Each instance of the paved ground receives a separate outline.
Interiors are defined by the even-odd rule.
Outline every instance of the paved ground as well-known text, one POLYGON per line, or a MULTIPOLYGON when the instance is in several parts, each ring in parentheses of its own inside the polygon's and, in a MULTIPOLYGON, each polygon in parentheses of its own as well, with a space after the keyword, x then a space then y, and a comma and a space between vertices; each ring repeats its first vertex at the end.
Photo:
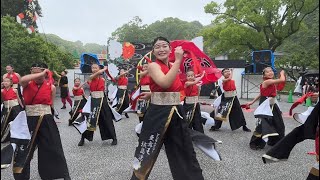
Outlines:
MULTIPOLYGON (((215 179, 222 180, 254 180, 258 179, 262 180, 301 180, 306 179, 310 168, 315 162, 315 157, 306 154, 314 149, 314 141, 308 140, 297 145, 294 149, 289 160, 281 163, 263 164, 261 157, 266 150, 256 151, 251 150, 248 144, 250 140, 252 133, 247 133, 240 130, 232 132, 228 123, 224 123, 222 129, 217 132, 210 132, 206 128, 205 133, 213 138, 224 141, 217 147, 223 159, 220 163, 210 159, 196 148, 197 157, 203 170, 203 174, 206 180, 211 180, 215 179)), ((131 166, 136 145, 138 140, 133 129, 138 122, 138 118, 133 114, 130 115, 130 119, 125 119, 115 124, 119 144, 115 147, 110 145, 111 141, 102 142, 98 131, 96 132, 93 142, 86 142, 84 147, 77 147, 80 135, 75 128, 67 126, 68 113, 70 106, 65 110, 59 110, 61 118, 57 123, 59 128, 64 150, 68 165, 71 178, 75 180, 129 180, 133 171, 131 166)), ((150 175, 150 180, 172 180, 165 152, 162 150, 150 175)), ((31 179, 34 180, 40 179, 37 170, 37 156, 36 154, 31 164, 31 179)), ((284 117, 286 128, 286 134, 299 125, 292 118, 284 117)), ((249 129, 254 130, 256 120, 255 120, 252 113, 245 113, 249 129)), ((6 180, 13 179, 10 168, 1 171, 1 179, 6 180)), ((279 102, 283 112, 288 112, 291 105, 285 102, 279 102)), ((203 106, 201 110, 209 112, 212 110, 210 106, 203 106)), ((299 112, 305 111, 305 107, 301 106, 295 110, 299 112)), ((56 101, 57 107, 62 106, 58 98, 56 101)), ((208 99, 202 99, 208 102, 213 101, 208 99)), ((245 102, 243 99, 239 101, 245 102)))

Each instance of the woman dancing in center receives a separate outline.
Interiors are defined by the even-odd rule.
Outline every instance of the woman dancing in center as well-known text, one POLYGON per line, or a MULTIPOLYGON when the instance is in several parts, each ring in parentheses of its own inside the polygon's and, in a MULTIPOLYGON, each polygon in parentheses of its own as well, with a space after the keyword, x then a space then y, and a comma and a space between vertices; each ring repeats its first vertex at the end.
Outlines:
POLYGON ((175 50, 175 62, 172 64, 169 63, 169 55, 171 51, 170 43, 166 38, 158 37, 153 41, 153 53, 157 60, 153 63, 149 64, 148 71, 150 78, 151 100, 149 108, 144 117, 142 129, 139 139, 139 145, 136 149, 133 167, 134 167, 134 171, 131 180, 147 180, 159 153, 163 143, 164 144, 170 167, 172 174, 174 180, 203 180, 202 171, 196 157, 188 127, 188 125, 184 119, 184 113, 182 105, 180 103, 180 91, 183 87, 178 74, 180 65, 183 58, 183 51, 181 47, 177 47, 175 50))
POLYGON ((107 101, 107 98, 105 94, 105 79, 101 77, 104 72, 108 70, 108 66, 106 66, 101 70, 98 64, 93 64, 91 67, 93 74, 89 78, 88 83, 90 87, 91 101, 91 111, 88 117, 87 122, 87 130, 82 134, 80 142, 79 141, 78 146, 83 146, 86 139, 93 142, 93 136, 96 129, 98 125, 99 127, 102 140, 106 140, 111 139, 113 140, 111 145, 117 145, 117 139, 115 129, 113 122, 114 116, 110 107, 107 101))
POLYGON ((252 101, 246 104, 250 106, 260 99, 259 106, 255 112, 255 116, 258 120, 256 128, 252 136, 250 143, 250 148, 254 150, 258 150, 264 148, 266 144, 273 146, 282 139, 285 135, 285 127, 282 116, 282 112, 276 102, 277 89, 276 85, 285 82, 285 72, 281 70, 279 79, 274 79, 274 73, 272 67, 268 67, 263 70, 263 78, 264 80, 260 86, 260 94, 252 101), (272 114, 266 114, 267 110, 272 114), (264 111, 258 112, 260 108, 264 111), (262 105, 267 102, 266 106, 262 105))

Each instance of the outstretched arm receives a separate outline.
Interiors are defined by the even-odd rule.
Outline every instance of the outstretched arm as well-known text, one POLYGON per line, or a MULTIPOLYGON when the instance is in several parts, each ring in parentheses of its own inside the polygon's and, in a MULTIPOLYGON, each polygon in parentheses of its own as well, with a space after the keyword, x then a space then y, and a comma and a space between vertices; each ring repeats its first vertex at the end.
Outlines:
POLYGON ((74 85, 73 90, 75 90, 82 89, 83 87, 86 83, 81 84, 80 86, 76 87, 74 85))
POLYGON ((121 75, 119 75, 114 79, 118 80, 121 76, 126 76, 124 75, 130 74, 128 73, 132 70, 130 69, 122 73, 119 74, 121 75))
POLYGON ((61 78, 61 77, 55 70, 53 71, 55 75, 59 78, 61 78))
POLYGON ((26 75, 21 78, 20 82, 19 82, 22 87, 26 87, 27 86, 29 82, 33 80, 41 77, 46 76, 46 75, 49 71, 50 70, 46 69, 40 73, 26 75))
POLYGON ((91 75, 90 76, 88 81, 90 82, 91 80, 97 77, 107 70, 108 70, 108 66, 105 66, 104 68, 91 75))
POLYGON ((262 87, 265 88, 269 86, 269 85, 282 83, 286 81, 285 74, 286 73, 282 70, 280 73, 280 78, 278 79, 270 79, 266 80, 262 83, 262 87))
POLYGON ((205 73, 204 71, 200 77, 195 79, 195 81, 188 81, 185 83, 185 87, 191 86, 197 84, 201 81, 205 74, 205 73))
POLYGON ((255 98, 254 99, 254 100, 250 102, 246 103, 249 105, 252 105, 253 104, 260 99, 261 95, 260 94, 255 98))

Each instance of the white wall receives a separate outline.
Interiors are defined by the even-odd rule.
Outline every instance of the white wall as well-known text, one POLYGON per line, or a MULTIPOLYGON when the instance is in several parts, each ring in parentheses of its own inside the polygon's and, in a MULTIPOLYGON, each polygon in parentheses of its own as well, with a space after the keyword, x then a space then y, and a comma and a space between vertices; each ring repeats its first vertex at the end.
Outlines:
POLYGON ((218 56, 213 59, 217 60, 228 60, 228 56, 226 55, 220 55, 222 56, 218 56))

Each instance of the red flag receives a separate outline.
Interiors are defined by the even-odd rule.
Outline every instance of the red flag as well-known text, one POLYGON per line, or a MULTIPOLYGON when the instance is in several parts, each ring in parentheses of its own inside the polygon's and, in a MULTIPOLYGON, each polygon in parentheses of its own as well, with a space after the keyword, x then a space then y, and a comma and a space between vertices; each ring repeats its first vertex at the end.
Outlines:
POLYGON ((184 40, 175 40, 177 41, 172 41, 170 44, 172 48, 172 51, 169 57, 170 61, 174 61, 175 59, 174 51, 176 47, 181 46, 182 48, 185 52, 183 61, 180 68, 181 73, 180 77, 182 81, 186 81, 186 71, 191 68, 194 70, 196 75, 202 73, 204 70, 206 74, 202 80, 202 84, 207 84, 215 82, 221 77, 221 72, 215 65, 211 59, 204 53, 192 42, 184 40))

